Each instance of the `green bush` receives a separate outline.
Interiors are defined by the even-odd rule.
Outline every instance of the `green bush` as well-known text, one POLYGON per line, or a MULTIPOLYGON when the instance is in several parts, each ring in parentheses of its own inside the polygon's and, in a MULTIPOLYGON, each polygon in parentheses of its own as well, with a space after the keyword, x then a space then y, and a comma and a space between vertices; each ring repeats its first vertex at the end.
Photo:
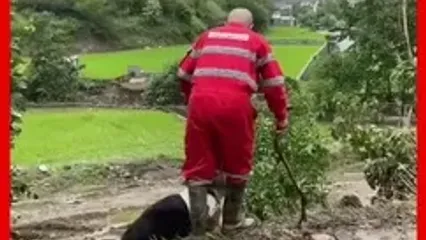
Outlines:
POLYGON ((194 13, 193 9, 191 8, 187 2, 188 1, 178 0, 176 2, 176 6, 175 13, 178 20, 185 24, 189 24, 191 23, 191 19, 194 13))
POLYGON ((365 177, 370 187, 374 190, 378 190, 379 196, 383 196, 389 199, 393 197, 401 199, 405 198, 409 194, 416 194, 416 135, 414 129, 389 127, 380 128, 374 125, 361 126, 359 125, 354 127, 352 133, 348 135, 348 140, 353 150, 361 160, 367 162, 364 171, 365 177))
POLYGON ((164 73, 156 76, 152 79, 147 89, 146 93, 145 98, 148 104, 161 106, 165 105, 169 105, 182 104, 183 102, 183 98, 180 92, 179 80, 176 75, 178 70, 178 63, 175 63, 167 68, 164 73))
POLYGON ((11 72, 10 81, 11 92, 10 125, 9 127, 10 131, 10 139, 11 147, 15 146, 14 145, 14 140, 22 131, 21 127, 22 119, 21 113, 25 110, 25 106, 26 100, 23 94, 27 86, 27 79, 25 73, 26 69, 26 65, 23 56, 21 46, 21 40, 20 36, 25 35, 30 33, 35 30, 30 23, 21 21, 15 12, 13 7, 11 12, 12 18, 13 30, 15 34, 12 36, 11 47, 11 72))
MULTIPOLYGON (((74 30, 68 33, 68 37, 72 38, 76 41, 78 37, 83 38, 90 37, 104 41, 117 42, 119 37, 116 33, 120 26, 116 26, 112 20, 114 15, 117 13, 116 9, 112 9, 110 4, 106 4, 107 1, 103 0, 81 0, 77 1, 63 0, 52 1, 46 0, 18 0, 15 5, 20 13, 25 13, 29 19, 40 13, 48 13, 51 22, 55 21, 70 22, 74 23, 74 30)), ((56 28, 57 31, 62 31, 63 28, 56 28)))
POLYGON ((13 147, 14 143, 14 139, 20 134, 21 130, 21 125, 22 121, 20 112, 24 110, 25 99, 22 93, 25 90, 26 86, 24 75, 22 73, 20 67, 22 66, 23 62, 19 46, 19 42, 16 38, 12 40, 12 58, 11 65, 12 63, 11 90, 11 98, 12 102, 10 115, 11 114, 10 130, 11 134, 11 146, 13 147))
POLYGON ((107 2, 109 2, 110 6, 115 9, 118 10, 119 14, 133 16, 138 16, 141 14, 142 10, 145 6, 147 1, 145 0, 111 0, 107 2))
POLYGON ((39 198, 38 194, 33 191, 32 181, 30 181, 30 177, 28 177, 28 174, 24 171, 15 166, 11 166, 10 170, 9 172, 11 181, 10 188, 10 198, 11 202, 16 202, 23 199, 37 199, 39 198))
POLYGON ((149 24, 156 24, 158 21, 158 19, 161 15, 162 17, 162 8, 159 1, 157 0, 147 0, 145 5, 142 9, 142 15, 145 21, 149 24))
POLYGON ((350 152, 359 160, 365 162, 365 167, 364 172, 366 181, 373 190, 378 190, 378 195, 389 199, 393 197, 403 199, 409 194, 415 194, 416 162, 416 155, 415 151, 416 143, 414 130, 391 127, 379 127, 370 123, 375 122, 379 122, 383 115, 380 110, 378 101, 365 101, 361 97, 337 92, 334 97, 335 107, 336 112, 331 131, 333 138, 349 147, 350 152))
MULTIPOLYGON (((293 107, 290 126, 287 136, 283 139, 281 150, 293 171, 293 174, 305 193, 310 203, 323 203, 326 195, 325 184, 325 172, 329 164, 327 159, 328 151, 325 146, 325 143, 317 124, 315 114, 311 111, 312 105, 309 100, 310 98, 301 92, 293 91, 292 96, 293 107)), ((276 162, 276 154, 273 149, 273 140, 272 131, 274 127, 274 120, 271 115, 266 109, 262 109, 258 120, 257 131, 257 140, 255 162, 255 169, 250 184, 248 195, 248 209, 257 216, 262 219, 266 219, 275 215, 280 215, 286 213, 291 213, 298 208, 298 193, 288 177, 284 166, 276 162)))
POLYGON ((369 98, 374 96, 365 94, 365 85, 361 82, 367 77, 364 71, 359 70, 367 67, 360 62, 357 62, 356 54, 352 53, 346 53, 341 55, 337 54, 329 55, 322 58, 315 66, 313 71, 312 82, 309 84, 310 92, 314 93, 320 114, 320 117, 325 120, 333 120, 338 112, 337 108, 343 97, 347 98, 348 95, 353 96, 367 97, 369 98))
POLYGON ((333 138, 338 141, 346 141, 348 134, 350 134, 354 127, 358 124, 375 122, 379 121, 381 115, 378 110, 378 101, 369 101, 371 102, 364 101, 359 97, 345 94, 341 92, 336 92, 332 99, 333 99, 333 107, 335 112, 333 121, 333 126, 331 129, 331 133, 333 138))
POLYGON ((27 99, 35 102, 46 101, 67 101, 74 100, 76 94, 79 86, 79 75, 80 67, 76 67, 73 63, 66 60, 63 55, 58 54, 53 51, 48 54, 41 52, 33 56, 31 70, 31 76, 29 79, 28 87, 26 94, 27 99))
POLYGON ((64 46, 67 42, 67 36, 65 32, 54 29, 63 25, 51 21, 50 14, 39 14, 34 20, 34 25, 36 30, 29 38, 34 45, 38 45, 37 48, 31 49, 30 54, 31 63, 29 67, 29 76, 28 86, 25 95, 27 99, 35 102, 42 101, 61 101, 72 100, 78 89, 79 73, 82 67, 76 65, 69 59, 67 59, 67 50, 64 46))

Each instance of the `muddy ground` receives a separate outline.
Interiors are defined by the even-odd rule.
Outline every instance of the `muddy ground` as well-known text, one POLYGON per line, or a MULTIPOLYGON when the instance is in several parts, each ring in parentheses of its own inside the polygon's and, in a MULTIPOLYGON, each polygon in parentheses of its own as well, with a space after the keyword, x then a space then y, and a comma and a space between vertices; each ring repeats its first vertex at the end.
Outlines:
MULTIPOLYGON (((118 240, 126 225, 136 217, 147 206, 160 198, 172 193, 179 192, 182 188, 178 176, 178 171, 176 167, 159 163, 155 164, 117 166, 111 165, 100 167, 105 170, 91 174, 95 177, 102 174, 103 178, 89 178, 76 184, 71 184, 73 174, 62 174, 61 181, 54 173, 50 173, 44 169, 44 175, 50 175, 44 179, 39 176, 34 188, 40 193, 40 198, 36 200, 28 200, 22 199, 12 205, 13 230, 21 236, 14 239, 40 240, 118 240)), ((305 226, 306 230, 317 233, 324 233, 333 234, 340 240, 407 240, 416 239, 415 225, 416 221, 415 201, 386 203, 381 202, 371 205, 371 197, 374 193, 364 181, 359 169, 344 168, 329 175, 333 183, 329 197, 329 209, 312 210, 309 214, 309 221, 305 226), (341 198, 349 194, 357 194, 361 200, 364 207, 358 208, 346 208, 338 207, 341 198)), ((291 229, 297 218, 288 217, 269 221, 257 228, 242 233, 233 239, 268 240, 280 239, 287 240, 295 239, 290 237, 289 231, 298 232, 291 229)), ((71 166, 67 168, 69 172, 74 171, 71 166)))

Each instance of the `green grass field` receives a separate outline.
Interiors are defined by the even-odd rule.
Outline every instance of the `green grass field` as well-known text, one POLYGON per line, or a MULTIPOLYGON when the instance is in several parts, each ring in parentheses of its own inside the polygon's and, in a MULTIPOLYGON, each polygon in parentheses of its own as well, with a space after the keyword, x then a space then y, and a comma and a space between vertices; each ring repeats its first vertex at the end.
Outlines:
MULTIPOLYGON (((122 75, 127 72, 127 67, 130 65, 137 65, 147 72, 160 72, 169 64, 181 58, 184 54, 188 46, 172 46, 174 47, 155 48, 147 50, 136 50, 90 54, 82 56, 81 60, 86 66, 83 73, 85 77, 96 79, 110 79, 122 75)), ((278 59, 288 75, 293 77, 297 76, 309 59, 311 55, 315 53, 319 46, 285 45, 281 45, 274 47, 276 57, 278 59)))
POLYGON ((179 46, 165 47, 161 48, 141 49, 123 51, 98 53, 83 55, 81 57, 81 63, 86 65, 83 74, 86 77, 96 79, 106 79, 118 77, 126 73, 129 65, 136 65, 141 67, 144 71, 151 72, 160 72, 170 64, 182 57, 188 47, 189 46, 177 45, 179 46))
POLYGON ((151 159, 161 155, 176 158, 183 158, 183 140, 184 122, 178 119, 175 115, 154 111, 129 110, 73 109, 62 109, 58 110, 29 110, 24 116, 23 132, 17 139, 15 148, 12 153, 13 164, 29 166, 42 163, 55 164, 62 164, 88 162, 98 162, 130 159, 151 159))
POLYGON ((301 40, 315 40, 324 41, 324 36, 316 32, 314 32, 308 29, 295 27, 275 27, 270 29, 266 35, 268 39, 280 39, 301 40))
MULTIPOLYGON (((102 162, 118 160, 151 159, 163 155, 173 158, 181 158, 183 154, 183 140, 184 122, 178 119, 175 115, 154 111, 126 110, 74 109, 60 109, 56 110, 28 110, 24 116, 23 133, 17 138, 15 148, 12 152, 12 159, 15 164, 30 166, 36 164, 46 163, 51 164, 62 164, 88 162, 102 162)), ((182 57, 188 46, 181 45, 169 47, 89 54, 81 56, 81 62, 86 65, 83 76, 95 79, 110 79, 125 74, 129 65, 137 65, 147 72, 161 72, 166 66, 182 57)), ((275 56, 281 64, 286 75, 296 77, 314 53, 318 50, 319 46, 289 45, 275 45, 274 50, 275 56)), ((321 39, 322 36, 304 29, 292 28, 278 28, 270 30, 268 37, 274 39, 321 39)))
POLYGON ((320 48, 316 46, 303 46, 299 45, 295 46, 284 45, 280 46, 276 46, 273 48, 274 54, 277 59, 280 63, 286 76, 290 76, 296 78, 307 63, 312 55, 320 48))

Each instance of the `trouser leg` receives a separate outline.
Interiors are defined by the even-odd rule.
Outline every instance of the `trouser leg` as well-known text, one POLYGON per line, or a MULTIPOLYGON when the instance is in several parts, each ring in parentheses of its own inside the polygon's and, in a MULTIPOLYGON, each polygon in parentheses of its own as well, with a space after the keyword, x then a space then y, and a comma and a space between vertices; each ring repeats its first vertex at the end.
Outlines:
POLYGON ((210 116, 208 111, 205 111, 205 105, 203 97, 191 102, 188 108, 188 115, 185 136, 185 153, 186 157, 184 165, 182 167, 182 174, 188 187, 190 208, 190 216, 192 227, 191 235, 189 239, 194 240, 204 240, 206 233, 208 215, 207 198, 207 190, 208 186, 214 179, 216 168, 216 163, 212 151, 212 144, 210 130, 210 116))
POLYGON ((244 204, 245 192, 251 172, 253 168, 254 143, 255 131, 255 113, 248 100, 245 104, 243 100, 240 108, 235 110, 228 118, 224 117, 224 120, 216 124, 220 141, 219 143, 221 156, 221 165, 220 169, 225 177, 225 199, 223 209, 223 225, 222 229, 225 231, 250 227, 255 223, 254 219, 245 217, 244 204))

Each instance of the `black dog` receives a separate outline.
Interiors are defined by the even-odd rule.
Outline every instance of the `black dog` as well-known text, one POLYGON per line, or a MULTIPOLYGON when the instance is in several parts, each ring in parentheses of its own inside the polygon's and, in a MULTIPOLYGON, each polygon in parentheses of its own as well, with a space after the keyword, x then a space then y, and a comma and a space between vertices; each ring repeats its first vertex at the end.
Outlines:
MULTIPOLYGON (((190 208, 188 190, 186 189, 179 194, 172 194, 160 200, 149 207, 131 224, 122 236, 121 240, 151 240, 155 239, 162 240, 172 240, 178 238, 188 237, 191 231, 190 208)), ((209 188, 207 199, 207 203, 209 210, 208 225, 210 231, 221 224, 221 208, 223 204, 222 196, 220 196, 218 192, 209 188)))

